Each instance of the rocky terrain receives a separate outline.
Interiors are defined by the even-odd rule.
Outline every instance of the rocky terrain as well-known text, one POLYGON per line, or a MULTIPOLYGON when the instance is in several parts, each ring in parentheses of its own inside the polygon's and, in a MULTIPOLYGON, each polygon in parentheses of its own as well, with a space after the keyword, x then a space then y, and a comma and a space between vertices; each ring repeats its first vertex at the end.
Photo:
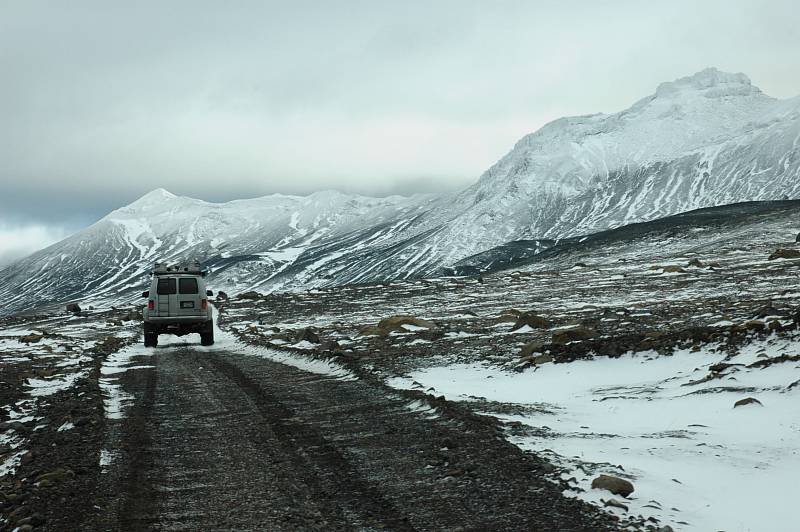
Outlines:
POLYGON ((220 303, 222 321, 244 341, 321 359, 358 374, 378 378, 396 388, 427 394, 429 401, 447 400, 504 422, 507 439, 563 468, 572 493, 621 517, 632 516, 678 530, 792 530, 790 494, 800 472, 800 420, 794 407, 800 388, 800 258, 796 205, 738 206, 721 217, 720 212, 701 212, 575 241, 510 269, 476 277, 455 277, 316 290, 291 294, 248 293, 220 303), (592 486, 602 473, 630 481, 636 490, 624 498, 592 486), (770 508, 768 517, 753 508, 770 508))
POLYGON ((216 297, 217 345, 202 348, 197 338, 164 337, 156 350, 142 347, 137 306, 58 309, 3 317, 0 322, 0 513, 5 530, 148 529, 381 529, 704 530, 793 529, 790 495, 800 469, 800 421, 794 408, 800 388, 800 244, 796 202, 776 202, 701 211, 552 244, 538 255, 504 255, 500 263, 481 259, 480 274, 348 286, 283 293, 247 292, 216 297))
POLYGON ((511 528, 577 530, 615 530, 619 519, 560 493, 567 485, 548 461, 525 453, 503 439, 497 422, 442 400, 432 402, 420 392, 396 390, 365 374, 360 376, 330 362, 259 347, 218 329, 216 346, 202 347, 192 340, 164 337, 157 349, 145 349, 137 339, 140 324, 126 311, 91 311, 68 315, 6 317, 2 324, 2 436, 0 483, 0 530, 196 530, 200 529, 273 530, 418 530, 511 528))

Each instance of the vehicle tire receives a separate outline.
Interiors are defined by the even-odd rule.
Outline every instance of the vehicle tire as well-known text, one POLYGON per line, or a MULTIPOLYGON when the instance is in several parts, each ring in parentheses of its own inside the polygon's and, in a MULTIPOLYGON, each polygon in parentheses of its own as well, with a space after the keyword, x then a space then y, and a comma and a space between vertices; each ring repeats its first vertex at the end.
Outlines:
POLYGON ((144 347, 157 347, 158 341, 158 333, 152 327, 145 323, 144 328, 144 347))
POLYGON ((201 338, 201 345, 205 346, 209 346, 214 344, 214 339, 213 322, 210 322, 200 334, 201 338))
POLYGON ((157 347, 158 343, 158 335, 153 332, 144 332, 144 347, 157 347))

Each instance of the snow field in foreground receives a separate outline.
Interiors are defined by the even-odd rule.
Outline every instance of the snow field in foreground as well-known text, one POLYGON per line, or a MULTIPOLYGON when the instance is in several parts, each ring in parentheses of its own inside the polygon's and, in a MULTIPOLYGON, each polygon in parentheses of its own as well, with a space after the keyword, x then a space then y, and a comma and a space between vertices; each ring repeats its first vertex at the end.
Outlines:
MULTIPOLYGON (((787 387, 800 378, 800 362, 784 362, 762 369, 735 366, 724 371, 724 377, 697 384, 688 384, 708 375, 708 366, 723 361, 725 355, 707 349, 695 353, 680 351, 669 357, 652 353, 628 354, 617 359, 601 358, 564 364, 547 364, 519 374, 479 365, 456 365, 423 369, 388 383, 399 388, 411 388, 414 381, 452 400, 469 400, 477 395, 491 401, 543 406, 541 412, 525 415, 492 414, 506 421, 517 421, 533 427, 547 428, 532 435, 512 435, 509 440, 524 449, 539 452, 568 468, 584 491, 577 496, 602 506, 601 500, 616 499, 629 506, 631 515, 652 516, 678 530, 774 531, 797 531, 794 505, 800 472, 800 386, 787 387), (636 489, 629 501, 589 486, 600 472, 630 478, 636 489), (734 402, 752 395, 764 404, 733 408, 734 402)), ((799 342, 773 339, 752 344, 726 363, 748 364, 767 357, 800 354, 799 342)), ((627 514, 623 510, 611 509, 619 515, 627 514)))

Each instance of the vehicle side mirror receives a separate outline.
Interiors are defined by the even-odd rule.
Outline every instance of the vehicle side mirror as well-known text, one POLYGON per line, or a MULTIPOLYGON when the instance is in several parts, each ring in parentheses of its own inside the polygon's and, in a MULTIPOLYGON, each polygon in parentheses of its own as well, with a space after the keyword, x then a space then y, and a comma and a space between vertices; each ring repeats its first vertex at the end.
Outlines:
POLYGON ((148 298, 149 296, 149 291, 145 291, 141 293, 143 298, 148 298))
POLYGON ((206 295, 209 297, 213 296, 213 291, 209 290, 206 290, 206 295))

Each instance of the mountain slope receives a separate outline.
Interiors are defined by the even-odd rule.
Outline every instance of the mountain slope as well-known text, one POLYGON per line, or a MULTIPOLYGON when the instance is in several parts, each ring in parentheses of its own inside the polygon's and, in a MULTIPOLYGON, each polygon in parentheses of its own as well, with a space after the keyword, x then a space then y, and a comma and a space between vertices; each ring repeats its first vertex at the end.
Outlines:
POLYGON ((86 297, 114 299, 131 296, 142 283, 153 261, 197 257, 214 270, 212 284, 227 291, 288 290, 347 283, 377 281, 432 275, 461 260, 512 241, 535 240, 545 247, 556 240, 655 219, 695 209, 748 201, 768 201, 800 197, 800 97, 781 101, 763 94, 746 76, 709 69, 661 86, 653 93, 622 112, 559 119, 520 140, 512 150, 483 174, 476 183, 456 195, 374 198, 321 191, 305 198, 277 195, 216 205, 156 190, 81 232, 0 271, 0 294, 9 312, 46 303, 86 297))
POLYGON ((505 235, 495 245, 514 238, 560 238, 656 218, 693 209, 744 201, 800 197, 800 98, 781 101, 765 95, 744 76, 708 69, 692 76, 659 86, 656 92, 618 114, 575 117, 557 120, 519 141, 513 149, 457 198, 452 211, 460 212, 450 238, 482 242, 477 248, 485 249, 494 234, 505 235))

